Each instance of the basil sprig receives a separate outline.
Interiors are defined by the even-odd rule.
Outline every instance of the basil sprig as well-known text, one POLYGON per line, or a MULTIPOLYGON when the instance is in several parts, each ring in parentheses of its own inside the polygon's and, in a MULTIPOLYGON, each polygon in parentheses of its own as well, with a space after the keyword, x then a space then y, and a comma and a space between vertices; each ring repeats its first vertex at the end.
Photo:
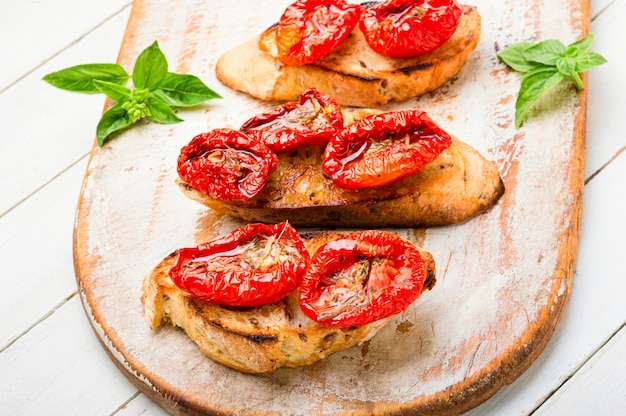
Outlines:
POLYGON ((523 74, 520 88, 516 102, 515 127, 519 128, 526 117, 529 110, 536 101, 545 93, 556 86, 565 79, 571 81, 577 89, 583 89, 583 83, 579 74, 599 65, 606 63, 606 59, 597 53, 589 51, 594 39, 593 33, 589 33, 586 37, 567 46, 558 40, 547 40, 535 44, 530 42, 520 42, 507 47, 497 55, 500 60, 514 70, 523 74))
POLYGON ((99 146, 103 146, 112 133, 124 129, 146 117, 158 123, 165 124, 177 123, 182 121, 175 113, 173 108, 194 106, 208 100, 221 97, 202 82, 197 76, 168 72, 168 63, 156 41, 138 55, 131 77, 120 64, 89 64, 73 66, 44 76, 43 80, 54 86, 68 91, 86 93, 103 93, 115 103, 103 114, 97 126, 96 137, 99 146), (132 79, 133 89, 126 87, 129 79, 132 79))

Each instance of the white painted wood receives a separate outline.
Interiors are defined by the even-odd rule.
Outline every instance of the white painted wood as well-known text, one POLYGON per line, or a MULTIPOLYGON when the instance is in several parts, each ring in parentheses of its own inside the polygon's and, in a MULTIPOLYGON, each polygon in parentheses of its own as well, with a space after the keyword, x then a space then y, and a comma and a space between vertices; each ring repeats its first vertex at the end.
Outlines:
POLYGON ((0 22, 0 54, 3 58, 0 73, 0 91, 77 41, 132 2, 128 0, 107 0, 80 2, 72 0, 23 0, 19 1, 3 1, 1 5, 0 22))
POLYGON ((618 415, 623 414, 626 401, 626 360, 624 356, 626 349, 626 330, 621 329, 606 345, 603 349, 599 352, 561 388, 552 396, 545 403, 534 415, 539 416, 584 415, 618 415))
POLYGON ((0 316, 8 317, 0 327, 0 349, 17 337, 47 313, 76 292, 72 255, 72 229, 74 221, 74 212, 78 198, 87 158, 83 158, 80 162, 69 169, 26 201, 17 209, 0 218, 0 260, 1 268, 0 281, 3 287, 11 286, 12 291, 0 291, 0 316))
POLYGON ((136 390, 118 371, 99 344, 84 315, 79 298, 75 296, 51 315, 44 324, 38 325, 0 354, 0 408, 3 415, 110 415, 123 403, 133 396, 136 390))
MULTIPOLYGON (((0 94, 0 113, 3 119, 0 128, 0 216, 89 152, 95 137, 95 129, 103 110, 105 99, 103 95, 89 95, 66 92, 53 87, 41 80, 45 74, 73 65, 94 62, 115 62, 130 10, 129 6, 83 38, 72 47, 24 78, 21 82, 0 94)), ((63 14, 58 11, 47 16, 52 22, 63 14)))

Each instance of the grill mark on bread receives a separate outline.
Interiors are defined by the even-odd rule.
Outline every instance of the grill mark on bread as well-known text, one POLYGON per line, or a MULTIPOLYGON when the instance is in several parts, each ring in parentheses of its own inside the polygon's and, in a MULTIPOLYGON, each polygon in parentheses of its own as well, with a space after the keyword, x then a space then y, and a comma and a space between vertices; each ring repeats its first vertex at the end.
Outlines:
MULTIPOLYGON (((217 319, 205 319, 206 322, 216 327, 219 327, 221 330, 230 334, 241 336, 257 343, 276 343, 278 340, 278 336, 252 332, 238 331, 226 327, 217 319)), ((202 304, 203 301, 194 298, 189 295, 186 299, 186 303, 188 308, 192 314, 196 314, 201 319, 204 315, 204 310, 202 304)), ((251 317, 248 321, 255 325, 259 324, 258 318, 251 317)), ((230 308, 224 308, 228 310, 230 308)))
MULTIPOLYGON (((310 65, 317 66, 329 72, 338 74, 344 77, 351 78, 363 82, 369 83, 382 82, 386 82, 381 77, 377 77, 360 75, 347 72, 339 71, 330 69, 320 66, 316 65, 314 63, 310 65)), ((367 65, 362 67, 367 68, 367 65)))
POLYGON ((270 342, 274 343, 278 341, 278 337, 274 336, 270 336, 254 334, 237 334, 243 336, 255 342, 259 343, 263 343, 270 342))
POLYGON ((417 71, 421 71, 429 68, 433 66, 435 64, 431 62, 425 62, 427 63, 422 63, 417 65, 401 68, 397 71, 395 72, 400 72, 406 75, 410 76, 413 72, 417 71))

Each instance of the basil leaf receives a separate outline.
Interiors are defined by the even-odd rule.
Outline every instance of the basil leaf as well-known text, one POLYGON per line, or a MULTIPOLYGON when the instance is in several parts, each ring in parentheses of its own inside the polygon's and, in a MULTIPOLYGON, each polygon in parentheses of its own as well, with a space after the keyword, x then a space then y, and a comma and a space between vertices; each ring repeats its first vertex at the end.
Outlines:
POLYGON ((169 105, 177 107, 186 107, 193 106, 208 100, 216 98, 221 98, 221 96, 209 88, 197 77, 193 75, 168 73, 160 86, 160 89, 154 92, 169 105))
POLYGON ((556 66, 557 70, 562 74, 571 80, 575 85, 577 89, 583 89, 583 83, 580 77, 576 71, 576 63, 574 58, 562 58, 557 61, 556 66))
POLYGON ((579 40, 569 45, 567 49, 570 50, 576 50, 581 52, 585 52, 589 50, 590 49, 595 38, 595 36, 593 33, 589 33, 586 37, 579 40))
POLYGON ((551 66, 556 65, 557 60, 565 55, 566 49, 565 45, 561 42, 557 40, 547 40, 525 49, 522 53, 523 57, 528 61, 551 66))
POLYGON ((585 72, 593 67, 601 65, 607 62, 605 58, 599 54, 594 52, 584 52, 579 56, 575 59, 576 65, 576 71, 580 73, 581 72, 585 72))
POLYGON ((131 90, 127 87, 109 82, 98 80, 94 80, 94 84, 98 90, 114 101, 119 101, 128 100, 131 95, 131 90))
POLYGON ((158 123, 165 124, 170 124, 177 123, 183 121, 182 119, 178 118, 174 112, 168 104, 159 97, 152 94, 149 97, 147 102, 150 113, 149 118, 158 123))
POLYGON ((100 92, 93 82, 95 80, 105 81, 121 85, 125 84, 129 77, 128 73, 124 69, 123 67, 117 64, 87 64, 74 66, 55 72, 46 75, 41 79, 58 88, 69 91, 88 93, 96 93, 100 92))
POLYGON ((559 84, 563 80, 564 76, 556 68, 550 67, 546 67, 535 70, 529 72, 522 78, 520 90, 517 98, 516 105, 515 124, 516 128, 520 127, 528 112, 532 106, 545 92, 559 84))
POLYGON ((555 86, 565 78, 570 79, 578 89, 582 89, 584 85, 579 74, 593 67, 607 62, 605 58, 598 54, 589 51, 594 39, 593 33, 589 33, 586 37, 567 46, 557 40, 547 40, 533 45, 529 42, 520 42, 507 47, 497 55, 500 60, 515 70, 521 72, 526 72, 522 79, 516 103, 515 126, 519 129, 531 106, 547 91, 555 86))
POLYGON ((538 67, 540 65, 526 60, 523 55, 523 51, 533 45, 531 42, 520 42, 515 44, 514 44, 507 47, 497 54, 497 57, 504 63, 516 71, 521 72, 527 72, 538 67))
POLYGON ((561 58, 556 61, 556 67, 559 72, 560 72, 564 75, 568 76, 573 72, 574 72, 576 67, 576 63, 574 59, 572 58, 561 58))
POLYGON ((97 126, 96 132, 96 136, 98 144, 101 147, 112 133, 127 127, 133 124, 128 117, 126 110, 122 108, 122 104, 118 103, 107 110, 102 116, 97 126))
POLYGON ((168 64, 166 59, 159 47, 156 41, 143 51, 138 57, 134 65, 132 78, 135 88, 142 89, 148 89, 152 90, 158 88, 160 84, 166 76, 168 71, 168 64))

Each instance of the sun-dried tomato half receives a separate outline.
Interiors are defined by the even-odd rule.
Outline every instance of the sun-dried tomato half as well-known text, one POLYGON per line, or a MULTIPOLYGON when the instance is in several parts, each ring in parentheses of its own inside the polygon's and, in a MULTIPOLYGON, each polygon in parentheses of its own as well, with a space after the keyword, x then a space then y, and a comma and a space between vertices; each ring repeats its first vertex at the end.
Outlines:
POLYGON ((193 188, 215 198, 228 201, 235 200, 248 200, 254 197, 265 185, 269 173, 275 169, 279 159, 268 147, 239 131, 228 129, 216 129, 196 136, 187 145, 182 148, 178 158, 177 169, 179 176, 193 188))
POLYGON ((193 248, 184 248, 177 250, 174 264, 168 274, 179 288, 197 298, 221 305, 249 307, 254 307, 277 302, 284 298, 296 288, 307 269, 310 258, 298 233, 289 223, 283 223, 268 225, 256 223, 234 230, 223 236, 193 248))
POLYGON ((312 258, 309 271, 300 283, 300 305, 304 313, 311 319, 324 325, 344 327, 364 325, 403 312, 421 293, 428 273, 426 263, 417 249, 412 243, 389 231, 368 230, 353 233, 327 243, 318 249, 312 258))
POLYGON ((327 144, 331 137, 343 128, 343 116, 340 105, 330 96, 312 88, 301 93, 299 101, 286 103, 277 107, 272 111, 255 116, 248 120, 241 126, 240 130, 253 137, 276 152, 284 152, 292 150, 298 146, 309 145, 318 146, 327 144))
POLYGON ((361 7, 356 4, 348 4, 343 0, 297 0, 286 8, 276 27, 276 38, 278 59, 288 65, 297 66, 310 63, 329 53, 346 38, 356 26, 361 15, 361 7))
POLYGON ((365 9, 363 16, 359 23, 359 28, 363 33, 369 46, 378 53, 395 58, 405 58, 427 54, 442 46, 454 33, 459 23, 462 13, 462 8, 456 0, 388 0, 365 9))
POLYGON ((378 114, 365 117, 344 129, 330 140, 326 148, 322 165, 323 172, 330 177, 335 185, 347 189, 369 188, 383 186, 399 181, 416 173, 433 160, 452 143, 452 137, 431 120, 425 112, 417 110, 405 110, 378 114))

